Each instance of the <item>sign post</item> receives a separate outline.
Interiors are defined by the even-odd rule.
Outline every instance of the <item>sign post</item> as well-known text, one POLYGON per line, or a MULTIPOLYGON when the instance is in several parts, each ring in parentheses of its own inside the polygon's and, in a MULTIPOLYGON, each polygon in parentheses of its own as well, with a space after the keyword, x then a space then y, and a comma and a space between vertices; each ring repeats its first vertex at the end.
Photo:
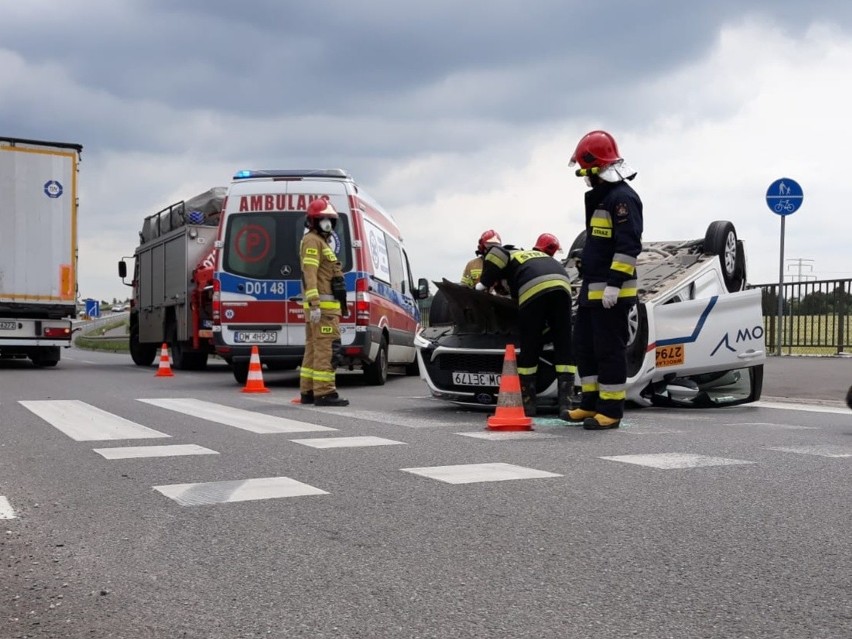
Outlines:
POLYGON ((771 211, 781 217, 779 282, 778 293, 777 318, 776 355, 782 355, 781 341, 783 333, 782 327, 783 319, 783 305, 784 297, 783 292, 785 221, 787 216, 799 209, 803 200, 803 190, 797 182, 789 178, 780 178, 772 183, 766 191, 766 202, 771 211))

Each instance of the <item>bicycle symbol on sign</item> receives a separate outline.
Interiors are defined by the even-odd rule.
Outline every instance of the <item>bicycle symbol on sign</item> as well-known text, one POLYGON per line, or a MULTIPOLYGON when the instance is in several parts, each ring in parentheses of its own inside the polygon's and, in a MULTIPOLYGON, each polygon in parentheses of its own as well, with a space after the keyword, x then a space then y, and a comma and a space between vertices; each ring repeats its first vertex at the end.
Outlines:
POLYGON ((774 206, 774 210, 779 213, 784 212, 792 213, 797 207, 788 199, 780 199, 774 206))

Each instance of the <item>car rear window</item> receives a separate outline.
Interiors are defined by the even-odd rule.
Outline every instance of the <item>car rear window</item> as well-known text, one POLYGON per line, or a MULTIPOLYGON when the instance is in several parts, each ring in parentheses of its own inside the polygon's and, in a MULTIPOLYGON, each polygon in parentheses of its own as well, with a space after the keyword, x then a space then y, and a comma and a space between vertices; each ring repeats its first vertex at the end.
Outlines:
MULTIPOLYGON (((305 215, 299 212, 232 213, 228 219, 225 234, 223 264, 224 270, 233 274, 256 279, 301 279, 299 252, 300 243, 305 231, 304 223, 305 215)), ((344 272, 351 270, 351 247, 348 216, 340 213, 336 228, 328 242, 341 262, 344 272)))

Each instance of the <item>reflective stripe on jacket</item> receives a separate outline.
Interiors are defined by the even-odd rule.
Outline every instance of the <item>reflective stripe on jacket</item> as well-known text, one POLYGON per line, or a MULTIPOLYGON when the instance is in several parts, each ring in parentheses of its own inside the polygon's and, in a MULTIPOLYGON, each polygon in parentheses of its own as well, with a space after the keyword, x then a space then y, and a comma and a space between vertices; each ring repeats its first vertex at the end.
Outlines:
POLYGON ((560 289, 564 290, 570 295, 571 291, 570 280, 563 265, 555 259, 540 251, 532 250, 520 250, 510 246, 494 246, 486 253, 480 283, 489 288, 503 279, 507 280, 511 296, 522 306, 531 300, 547 292, 560 289))

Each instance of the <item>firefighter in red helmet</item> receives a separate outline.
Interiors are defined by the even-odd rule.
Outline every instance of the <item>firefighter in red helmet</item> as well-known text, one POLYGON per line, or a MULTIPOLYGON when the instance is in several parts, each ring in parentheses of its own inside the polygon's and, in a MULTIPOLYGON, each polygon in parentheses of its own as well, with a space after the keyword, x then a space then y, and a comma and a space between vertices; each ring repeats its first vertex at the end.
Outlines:
POLYGON ((491 246, 500 245, 502 241, 498 233, 494 229, 489 229, 482 233, 479 239, 475 253, 476 257, 470 260, 465 266, 461 280, 461 284, 474 288, 480 279, 483 267, 483 257, 491 246))
POLYGON ((307 231, 302 239, 300 247, 300 258, 302 273, 303 302, 305 317, 305 350, 300 371, 300 383, 301 403, 322 406, 346 406, 349 402, 337 393, 335 381, 336 355, 340 348, 339 320, 346 301, 341 265, 328 241, 336 226, 338 215, 328 200, 320 198, 311 202, 308 207, 305 224, 307 231))
POLYGON ((591 189, 585 193, 585 212, 586 234, 582 254, 582 283, 578 301, 578 310, 574 326, 574 352, 577 362, 582 394, 579 408, 560 412, 560 417, 573 422, 582 422, 585 429, 594 430, 617 428, 622 418, 626 396, 626 345, 628 337, 628 313, 637 300, 636 260, 642 249, 643 209, 639 196, 628 183, 636 174, 621 157, 615 139, 607 131, 595 130, 581 138, 571 159, 571 165, 579 164, 575 174, 584 178, 591 189))
POLYGON ((537 250, 543 252, 552 257, 558 252, 562 251, 560 243, 558 239, 555 235, 548 233, 543 233, 538 238, 534 246, 534 250, 537 250))

